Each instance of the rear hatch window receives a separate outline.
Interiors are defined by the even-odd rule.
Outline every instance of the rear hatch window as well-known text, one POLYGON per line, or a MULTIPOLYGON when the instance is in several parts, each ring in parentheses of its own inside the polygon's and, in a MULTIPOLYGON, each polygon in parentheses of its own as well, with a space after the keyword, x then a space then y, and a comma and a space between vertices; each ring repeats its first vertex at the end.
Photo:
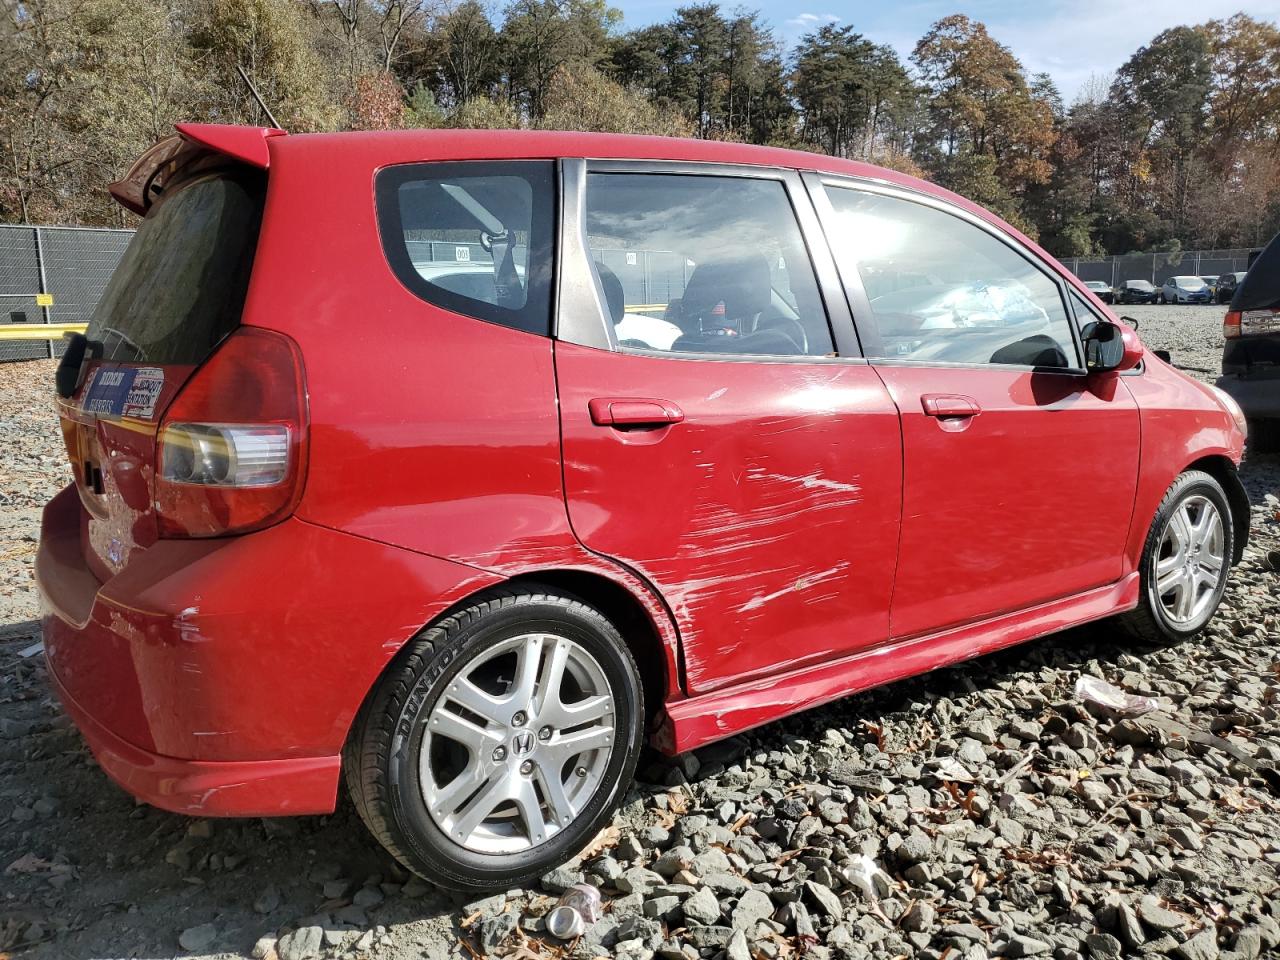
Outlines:
POLYGON ((91 352, 77 393, 59 404, 64 439, 85 512, 82 543, 85 559, 101 580, 113 575, 156 539, 154 472, 157 424, 165 408, 193 372, 239 323, 254 259, 265 193, 265 172, 236 167, 172 180, 138 229, 96 309, 86 330, 91 352))
POLYGON ((103 360, 135 363, 198 365, 237 324, 244 302, 261 216, 265 177, 247 171, 234 174, 207 174, 176 186, 176 192, 162 201, 142 223, 99 302, 85 335, 101 345, 103 360))

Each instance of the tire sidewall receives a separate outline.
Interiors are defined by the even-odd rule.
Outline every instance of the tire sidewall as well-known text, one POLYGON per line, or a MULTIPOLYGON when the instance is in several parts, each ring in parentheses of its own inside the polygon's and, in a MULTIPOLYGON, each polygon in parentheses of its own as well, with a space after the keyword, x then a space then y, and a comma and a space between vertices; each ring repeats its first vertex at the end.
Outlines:
POLYGON ((542 597, 518 597, 516 601, 479 618, 448 638, 424 665, 391 720, 395 726, 386 771, 392 823, 406 852, 412 854, 425 878, 467 887, 504 886, 522 883, 540 875, 571 858, 590 840, 613 810, 630 781, 640 749, 643 732, 643 701, 638 675, 620 636, 603 617, 576 601, 542 597), (483 854, 465 849, 440 830, 425 806, 420 785, 420 759, 427 718, 447 685, 479 655, 507 638, 530 632, 555 633, 577 642, 595 658, 609 682, 615 703, 615 740, 600 789, 570 826, 537 847, 510 854, 483 854))
POLYGON ((1209 474, 1198 471, 1192 471, 1180 476, 1162 503, 1149 533, 1142 560, 1142 580, 1143 600, 1160 630, 1173 639, 1184 639, 1201 633, 1214 616, 1225 592, 1234 553, 1234 541, 1235 533, 1230 505, 1220 484, 1209 474), (1169 519, 1187 498, 1199 495, 1206 496, 1218 509, 1223 527, 1224 573, 1215 591, 1215 596, 1208 616, 1193 628, 1170 619, 1157 593, 1155 568, 1162 536, 1169 519))

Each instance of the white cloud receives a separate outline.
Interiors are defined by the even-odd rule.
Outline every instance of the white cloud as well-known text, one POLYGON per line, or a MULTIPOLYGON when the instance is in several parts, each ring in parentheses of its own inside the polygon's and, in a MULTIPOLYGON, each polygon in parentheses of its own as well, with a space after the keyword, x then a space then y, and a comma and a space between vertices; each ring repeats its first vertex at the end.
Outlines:
POLYGON ((818 14, 806 12, 785 21, 787 25, 799 28, 808 28, 817 27, 825 24, 838 22, 841 18, 836 15, 830 13, 818 14))

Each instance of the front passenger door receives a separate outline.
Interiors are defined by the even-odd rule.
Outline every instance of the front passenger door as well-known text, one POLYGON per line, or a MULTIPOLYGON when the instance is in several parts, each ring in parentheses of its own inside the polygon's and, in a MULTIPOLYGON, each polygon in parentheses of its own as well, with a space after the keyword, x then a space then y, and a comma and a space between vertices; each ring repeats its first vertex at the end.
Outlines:
POLYGON ((1065 299, 1066 282, 1024 244, 969 212, 912 192, 817 176, 809 181, 855 314, 863 349, 900 409, 904 455, 903 530, 890 618, 893 638, 917 636, 1011 612, 1120 580, 1138 472, 1139 426, 1137 406, 1117 375, 1086 375, 1065 299))

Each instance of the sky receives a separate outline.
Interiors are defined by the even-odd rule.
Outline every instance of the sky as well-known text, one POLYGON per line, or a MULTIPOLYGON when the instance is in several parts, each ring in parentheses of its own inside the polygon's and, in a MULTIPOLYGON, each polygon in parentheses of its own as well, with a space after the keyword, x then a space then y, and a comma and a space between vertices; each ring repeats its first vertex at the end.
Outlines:
MULTIPOLYGON (((958 12, 985 23, 993 37, 1013 50, 1030 74, 1046 72, 1053 78, 1069 105, 1094 76, 1108 80, 1133 52, 1168 27, 1225 18, 1242 11, 1258 19, 1280 20, 1280 0, 1119 0, 1043 0, 1039 3, 1014 0, 985 0, 975 3, 957 3, 952 0, 889 0, 827 3, 822 0, 741 0, 746 9, 758 9, 789 49, 800 37, 826 23, 849 24, 873 42, 890 44, 904 60, 934 21, 958 12)), ((610 0, 624 12, 625 30, 668 19, 683 0, 610 0)), ((718 0, 728 11, 738 6, 737 0, 718 0)))

